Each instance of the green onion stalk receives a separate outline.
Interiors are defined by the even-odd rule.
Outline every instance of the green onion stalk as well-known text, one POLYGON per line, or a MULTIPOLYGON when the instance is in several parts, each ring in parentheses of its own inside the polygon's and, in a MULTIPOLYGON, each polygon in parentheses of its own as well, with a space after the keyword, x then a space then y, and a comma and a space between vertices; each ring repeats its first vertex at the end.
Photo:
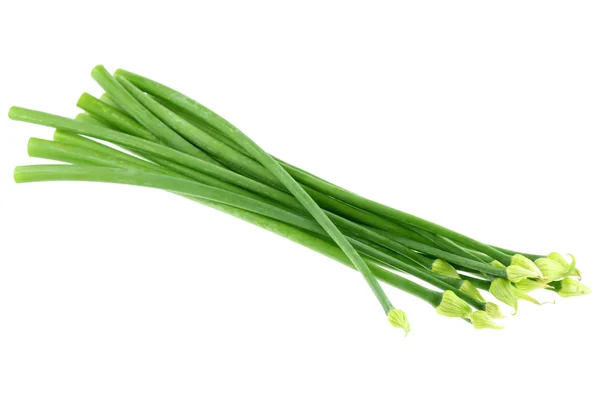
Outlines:
MULTIPOLYGON (((157 172, 185 178, 185 176, 124 153, 112 148, 74 134, 57 130, 54 136, 55 142, 34 138, 30 139, 28 147, 29 156, 36 157, 76 164, 85 164, 121 168, 140 169, 147 172, 157 172)), ((423 255, 415 254, 421 258, 421 264, 417 264, 411 258, 402 256, 375 244, 368 245, 366 241, 357 240, 355 235, 350 230, 348 238, 362 254, 377 258, 381 262, 391 267, 411 274, 433 285, 446 290, 453 290, 459 296, 476 308, 483 309, 487 306, 481 300, 460 291, 464 283, 459 279, 453 279, 446 276, 437 265, 444 262, 440 260, 432 260, 423 255), (430 265, 429 269, 421 268, 425 265, 430 265)), ((293 218, 285 218, 290 215, 285 209, 280 209, 279 219, 287 223, 320 234, 324 237, 324 233, 314 221, 294 215, 293 218)), ((260 201, 262 198, 238 188, 234 192, 260 201)), ((198 182, 205 183, 199 178, 198 182)), ((359 226, 360 230, 366 229, 359 226)), ((231 191, 229 187, 224 189, 231 191)), ((448 268, 453 269, 447 263, 448 268)))

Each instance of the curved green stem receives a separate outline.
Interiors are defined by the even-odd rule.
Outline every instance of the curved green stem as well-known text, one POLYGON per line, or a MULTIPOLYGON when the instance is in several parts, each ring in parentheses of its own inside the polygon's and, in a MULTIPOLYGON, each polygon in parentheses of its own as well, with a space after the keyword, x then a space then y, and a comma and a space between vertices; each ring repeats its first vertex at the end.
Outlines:
POLYGON ((153 135, 161 141, 167 144, 171 147, 185 153, 196 157, 210 163, 215 163, 215 161, 203 151, 197 148, 184 139, 157 118, 141 104, 126 90, 121 85, 104 67, 99 65, 92 70, 92 76, 96 81, 119 105, 124 110, 135 119, 153 135))
MULTIPOLYGON (((67 134, 57 131, 55 136, 67 143, 57 143, 35 138, 30 139, 28 151, 31 156, 61 161, 97 165, 112 168, 131 168, 153 173, 161 173, 181 178, 177 173, 142 160, 114 149, 84 138, 71 134, 67 134)), ((465 294, 458 291, 462 283, 449 280, 445 277, 434 274, 429 270, 422 267, 431 268, 432 261, 423 256, 424 263, 418 264, 413 260, 397 253, 389 253, 383 248, 377 250, 377 246, 364 243, 348 236, 349 241, 355 245, 361 254, 369 256, 381 263, 411 274, 443 290, 452 290, 475 307, 481 308, 481 304, 474 299, 465 297, 465 294)), ((298 219, 286 219, 286 214, 279 213, 277 218, 281 221, 310 231, 322 237, 325 233, 314 221, 306 220, 298 226, 298 219)), ((247 192, 239 194, 247 196, 247 192)))
MULTIPOLYGON (((153 100, 147 95, 127 86, 146 105, 162 120, 195 144, 235 170, 239 174, 258 181, 271 187, 268 191, 261 191, 265 195, 281 202, 287 206, 299 210, 306 210, 293 196, 282 197, 281 193, 273 190, 278 189, 287 193, 287 189, 265 168, 254 160, 238 150, 239 146, 235 149, 220 141, 208 136, 196 127, 153 100)), ((421 236, 389 220, 356 208, 324 194, 307 186, 302 186, 317 204, 325 210, 339 215, 350 220, 359 222, 370 227, 380 227, 388 231, 411 237, 417 240, 424 240, 421 236)), ((83 94, 78 102, 78 106, 87 111, 110 127, 138 137, 144 137, 149 133, 143 126, 126 114, 119 110, 106 104, 98 105, 101 101, 87 94, 83 94)))
MULTIPOLYGON (((316 179, 314 175, 308 174, 294 167, 285 167, 285 171, 295 180, 320 192, 343 201, 351 205, 398 222, 416 226, 430 232, 435 233, 478 250, 506 264, 510 262, 509 257, 500 251, 466 236, 436 224, 365 198, 320 179, 316 179)), ((230 123, 215 113, 194 100, 166 86, 136 74, 119 69, 115 72, 115 76, 122 76, 146 92, 169 102, 184 110, 210 125, 239 144, 250 153, 250 155, 262 163, 261 158, 266 156, 269 161, 269 169, 280 167, 271 157, 265 154, 255 152, 251 141, 230 123)))
POLYGON ((392 233, 379 231, 381 235, 389 238, 396 242, 401 244, 408 248, 416 250, 434 257, 443 259, 449 262, 469 269, 502 277, 506 277, 506 271, 502 268, 483 262, 459 256, 455 254, 430 246, 421 243, 392 233))
MULTIPOLYGON (((156 188, 191 196, 195 196, 240 208, 282 221, 292 221, 294 225, 309 229, 313 228, 312 224, 307 224, 305 218, 298 215, 256 200, 220 189, 183 179, 167 176, 160 174, 148 173, 137 170, 128 170, 100 167, 85 167, 65 165, 47 166, 49 165, 34 166, 16 167, 15 172, 15 181, 20 182, 26 182, 50 180, 69 180, 92 181, 129 184, 156 188)), ((393 309, 390 302, 386 314, 393 309)), ((370 270, 369 274, 375 279, 370 270)))

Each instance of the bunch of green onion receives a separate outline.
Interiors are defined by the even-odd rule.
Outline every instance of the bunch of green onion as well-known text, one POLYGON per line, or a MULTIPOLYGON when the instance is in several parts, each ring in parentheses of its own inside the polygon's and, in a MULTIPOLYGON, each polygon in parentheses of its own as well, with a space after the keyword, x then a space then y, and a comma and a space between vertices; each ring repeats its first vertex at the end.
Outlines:
POLYGON ((98 99, 84 92, 77 104, 85 112, 72 119, 13 106, 9 112, 9 118, 55 128, 53 141, 31 138, 28 144, 29 156, 67 163, 16 167, 15 182, 62 181, 92 181, 144 186, 168 191, 234 216, 280 235, 340 262, 360 272, 381 305, 391 324, 408 332, 410 326, 405 313, 392 305, 379 283, 383 282, 427 302, 442 316, 465 319, 476 328, 501 328, 493 319, 504 317, 498 306, 482 297, 481 291, 486 291, 517 311, 519 299, 541 304, 529 294, 536 289, 545 289, 564 297, 588 294, 590 290, 579 282, 581 276, 572 255, 568 261, 556 251, 545 256, 517 252, 485 244, 452 230, 357 195, 270 155, 229 122, 189 97, 157 82, 124 70, 118 70, 112 75, 101 65, 92 70, 92 76, 106 93, 98 99), (108 146, 93 139, 112 143, 117 146, 108 146))

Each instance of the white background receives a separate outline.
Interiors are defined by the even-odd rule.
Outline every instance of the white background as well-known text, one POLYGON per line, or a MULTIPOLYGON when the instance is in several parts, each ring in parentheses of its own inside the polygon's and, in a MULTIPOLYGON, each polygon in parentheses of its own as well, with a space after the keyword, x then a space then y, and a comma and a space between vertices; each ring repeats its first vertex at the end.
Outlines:
MULTIPOLYGON (((178 88, 225 116, 272 153, 347 188, 493 244, 542 253, 557 251, 576 254, 587 285, 598 290, 599 201, 600 15, 597 2, 514 1, 368 2, 161 2, 157 6, 119 2, 12 1, 0 5, 0 110, 15 104, 74 117, 80 93, 102 94, 88 74, 97 63, 138 72, 178 88)), ((0 127, 0 399, 286 399, 507 398, 598 398, 598 296, 557 300, 557 304, 538 307, 522 303, 518 316, 504 320, 504 331, 476 331, 462 321, 441 317, 427 304, 388 288, 392 301, 407 312, 413 328, 408 338, 390 326, 359 274, 306 249, 243 222, 166 193, 141 188, 80 183, 15 184, 12 179, 13 166, 41 162, 25 155, 28 136, 50 138, 53 130, 2 119, 0 127)))

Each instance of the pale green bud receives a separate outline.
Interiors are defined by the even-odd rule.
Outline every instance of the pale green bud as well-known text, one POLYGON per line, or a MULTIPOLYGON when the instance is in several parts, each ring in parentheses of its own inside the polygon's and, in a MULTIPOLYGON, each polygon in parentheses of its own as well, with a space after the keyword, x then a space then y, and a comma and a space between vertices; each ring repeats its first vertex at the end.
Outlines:
POLYGON ((478 290, 470 281, 466 280, 461 284, 460 290, 459 288, 460 291, 481 302, 485 302, 485 300, 482 296, 480 292, 478 290))
POLYGON ((513 315, 517 314, 518 308, 518 303, 514 288, 508 279, 501 278, 497 278, 492 281, 489 292, 496 298, 502 302, 510 306, 514 309, 513 315))
POLYGON ((503 264, 497 260, 494 260, 490 262, 490 264, 496 267, 506 269, 507 267, 503 264))
POLYGON ((436 307, 436 311, 441 315, 449 317, 467 318, 471 315, 472 311, 471 307, 463 300, 458 297, 454 292, 450 290, 446 290, 443 294, 441 303, 436 307))
POLYGON ((571 278, 567 277, 560 281, 561 286, 557 293, 562 297, 569 297, 586 295, 591 293, 591 289, 577 281, 571 278))
POLYGON ((507 269, 507 275, 508 279, 512 282, 518 282, 524 279, 530 278, 534 278, 538 277, 538 273, 522 267, 514 265, 510 265, 507 269))
POLYGON ((551 252, 553 253, 548 254, 547 258, 559 263, 560 264, 564 267, 567 268, 571 266, 570 264, 560 253, 556 252, 551 252))
POLYGON ((512 307, 514 311, 513 315, 515 315, 519 309, 519 304, 517 301, 517 297, 515 294, 515 290, 513 286, 508 279, 500 278, 495 278, 490 286, 490 293, 496 298, 505 304, 507 304, 512 307))
POLYGON ((562 255, 556 252, 551 252, 546 258, 550 259, 561 264, 564 268, 569 270, 564 276, 576 276, 581 279, 581 273, 576 266, 576 259, 574 255, 568 254, 571 258, 571 263, 568 263, 562 255))
POLYGON ((527 293, 533 290, 538 289, 545 288, 549 288, 550 286, 546 283, 542 281, 527 279, 525 279, 515 283, 516 286, 518 290, 524 293, 527 293))
POLYGON ((432 265, 432 272, 448 277, 460 279, 460 276, 454 267, 445 261, 440 259, 436 259, 432 265))
POLYGON ((535 263, 542 273, 545 281, 552 281, 557 280, 566 276, 571 271, 571 267, 569 265, 565 265, 548 258, 540 258, 536 260, 535 259, 535 263))
POLYGON ((524 279, 529 278, 544 278, 541 272, 534 262, 527 258, 519 254, 517 254, 512 257, 511 264, 506 270, 508 278, 511 282, 518 282, 524 279))
POLYGON ((496 304, 491 302, 487 302, 485 307, 485 311, 490 317, 495 319, 500 318, 505 318, 505 317, 502 313, 499 306, 496 304))
POLYGON ((480 310, 476 310, 472 315, 470 319, 473 325, 477 329, 503 329, 503 326, 496 324, 488 313, 480 310))
POLYGON ((406 335, 410 332, 410 325, 407 318, 406 314, 402 310, 398 309, 393 309, 389 311, 387 316, 389 321, 391 325, 397 328, 400 328, 404 330, 406 335))

